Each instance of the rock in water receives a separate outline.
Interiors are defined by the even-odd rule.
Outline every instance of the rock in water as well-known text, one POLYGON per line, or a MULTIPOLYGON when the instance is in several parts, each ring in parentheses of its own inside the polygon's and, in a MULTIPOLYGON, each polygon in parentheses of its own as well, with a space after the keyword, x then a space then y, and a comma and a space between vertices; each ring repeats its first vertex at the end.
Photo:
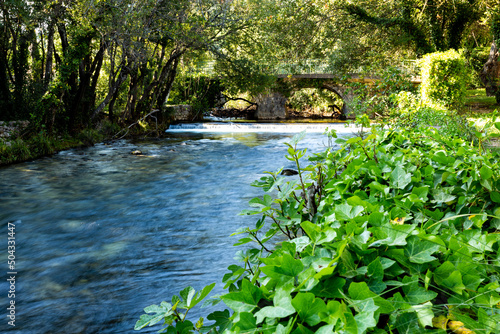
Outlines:
POLYGON ((135 150, 130 153, 133 155, 142 155, 143 154, 142 151, 138 150, 135 150))
POLYGON ((293 175, 297 175, 298 173, 298 171, 291 169, 283 169, 281 173, 281 175, 289 176, 293 175))

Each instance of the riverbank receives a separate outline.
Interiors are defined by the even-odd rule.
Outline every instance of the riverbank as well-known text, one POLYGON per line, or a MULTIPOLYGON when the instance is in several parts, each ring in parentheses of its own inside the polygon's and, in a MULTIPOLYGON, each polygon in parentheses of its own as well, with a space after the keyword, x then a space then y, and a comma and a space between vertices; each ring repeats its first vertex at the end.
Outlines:
POLYGON ((4 122, 0 123, 0 166, 4 166, 33 160, 52 155, 64 150, 75 148, 88 147, 92 146, 97 143, 126 138, 155 137, 161 137, 169 125, 162 125, 143 123, 138 122, 131 125, 120 127, 119 125, 106 121, 101 122, 96 128, 90 128, 84 129, 77 133, 71 134, 50 134, 45 131, 37 131, 31 128, 28 121, 19 121, 15 122, 4 122))

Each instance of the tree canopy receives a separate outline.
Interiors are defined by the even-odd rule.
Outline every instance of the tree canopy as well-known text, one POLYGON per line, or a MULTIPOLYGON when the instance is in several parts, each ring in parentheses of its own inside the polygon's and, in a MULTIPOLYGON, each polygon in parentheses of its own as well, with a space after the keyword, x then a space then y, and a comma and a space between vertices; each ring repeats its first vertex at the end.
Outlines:
POLYGON ((162 109, 167 102, 180 67, 192 66, 200 60, 217 60, 216 73, 228 91, 235 93, 245 91, 258 92, 266 89, 276 81, 266 70, 278 62, 286 61, 299 63, 311 59, 322 59, 330 64, 330 70, 342 73, 363 65, 387 65, 401 59, 415 58, 431 51, 489 46, 498 35, 498 5, 495 0, 399 0, 383 1, 365 0, 353 2, 348 0, 221 0, 174 1, 158 0, 42 0, 38 1, 12 0, 0 2, 0 120, 29 119, 38 126, 65 131, 82 128, 106 115, 112 121, 133 121, 156 109, 162 109))

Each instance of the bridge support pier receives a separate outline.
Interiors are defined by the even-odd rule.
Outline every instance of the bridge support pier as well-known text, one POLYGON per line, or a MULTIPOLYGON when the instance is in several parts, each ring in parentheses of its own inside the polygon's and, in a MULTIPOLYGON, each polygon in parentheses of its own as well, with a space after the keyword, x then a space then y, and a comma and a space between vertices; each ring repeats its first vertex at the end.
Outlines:
POLYGON ((259 95, 257 98, 257 102, 258 106, 256 114, 256 118, 259 120, 273 120, 286 119, 288 115, 287 114, 285 105, 287 100, 285 96, 277 92, 267 94, 259 95))

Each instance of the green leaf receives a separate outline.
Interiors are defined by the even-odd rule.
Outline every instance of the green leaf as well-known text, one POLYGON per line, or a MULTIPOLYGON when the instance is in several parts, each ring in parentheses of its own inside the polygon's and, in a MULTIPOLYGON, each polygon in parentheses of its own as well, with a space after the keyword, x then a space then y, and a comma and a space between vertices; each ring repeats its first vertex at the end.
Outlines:
POLYGON ((273 258, 275 264, 265 266, 261 268, 261 271, 268 276, 274 278, 283 283, 295 278, 304 268, 301 260, 295 259, 289 254, 285 253, 282 257, 277 257, 273 258))
POLYGON ((494 191, 490 193, 490 198, 493 202, 498 203, 500 203, 500 193, 495 191, 494 191))
POLYGON ((491 178, 493 175, 493 171, 488 166, 484 165, 480 168, 480 173, 481 177, 483 180, 487 180, 491 178))
POLYGON ((292 304, 295 309, 299 315, 300 319, 308 324, 308 325, 313 326, 317 325, 321 320, 319 314, 327 311, 326 305, 323 300, 319 298, 315 298, 314 294, 310 293, 303 293, 299 292, 292 300, 292 304))
POLYGON ((290 141, 290 145, 292 146, 296 146, 298 143, 299 142, 304 139, 306 135, 306 131, 305 130, 301 132, 294 135, 290 141))
POLYGON ((433 256, 430 255, 439 250, 440 246, 439 244, 435 244, 426 240, 423 240, 416 236, 410 236, 407 240, 407 246, 404 248, 405 254, 408 258, 410 262, 421 264, 429 262, 436 260, 437 259, 433 256))
POLYGON ((203 326, 200 331, 200 332, 204 333, 208 332, 214 328, 218 328, 217 332, 221 333, 230 328, 232 324, 232 322, 229 310, 225 309, 227 310, 221 311, 215 311, 209 314, 207 317, 208 320, 215 321, 215 323, 209 326, 203 326))
POLYGON ((212 284, 205 286, 202 290, 198 292, 194 298, 193 298, 191 304, 190 302, 187 307, 192 308, 203 300, 212 290, 215 286, 215 283, 212 283, 212 284))
POLYGON ((400 189, 404 189, 411 181, 411 175, 410 173, 406 173, 404 169, 398 165, 392 172, 390 176, 391 184, 393 186, 396 188, 400 189))
POLYGON ((273 306, 267 306, 255 313, 256 320, 257 324, 261 323, 265 318, 272 318, 270 319, 279 318, 283 318, 291 315, 296 312, 292 304, 292 300, 290 295, 290 291, 287 289, 278 288, 275 295, 273 299, 273 306))
POLYGON ((418 321, 423 328, 426 326, 432 327, 432 318, 434 318, 434 312, 432 312, 432 303, 428 302, 420 305, 413 305, 411 308, 417 313, 418 321))
POLYGON ((194 296, 195 296, 195 289, 189 286, 185 288, 180 292, 180 295, 184 302, 181 307, 181 303, 180 302, 178 308, 191 308, 191 304, 194 296))
POLYGON ((234 326, 240 329, 240 331, 253 330, 257 328, 256 320, 253 314, 249 312, 241 312, 239 313, 238 313, 234 320, 234 326))
POLYGON ((379 307, 375 305, 373 299, 366 299, 359 301, 353 301, 356 308, 358 312, 354 317, 356 321, 359 332, 364 333, 367 328, 376 327, 377 323, 374 316, 379 307))
POLYGON ((358 300, 373 299, 375 305, 380 307, 379 311, 382 313, 389 313, 395 310, 391 302, 389 302, 370 290, 366 282, 352 282, 348 289, 349 296, 354 300, 358 300))
POLYGON ((434 200, 431 202, 440 204, 443 203, 447 203, 454 200, 456 197, 456 196, 449 194, 445 188, 438 188, 440 189, 436 189, 433 194, 434 200))
POLYGON ((357 206, 353 207, 346 203, 342 203, 344 204, 336 205, 335 210, 336 218, 340 220, 349 220, 354 218, 358 216, 365 209, 361 206, 357 206))
POLYGON ((405 297, 407 301, 411 304, 421 304, 432 300, 437 297, 437 293, 433 291, 429 291, 420 286, 416 288, 409 291, 409 292, 405 293, 405 297))
POLYGON ((249 312, 253 310, 257 307, 258 303, 262 297, 262 293, 260 289, 254 285, 247 279, 243 279, 241 285, 241 289, 236 291, 231 292, 222 296, 221 298, 228 307, 237 312, 249 312))
POLYGON ((387 223, 383 226, 369 229, 373 233, 376 238, 374 242, 370 244, 370 247, 378 247, 382 245, 393 246, 402 246, 406 245, 407 241, 406 240, 411 233, 416 227, 415 225, 399 225, 387 223))

